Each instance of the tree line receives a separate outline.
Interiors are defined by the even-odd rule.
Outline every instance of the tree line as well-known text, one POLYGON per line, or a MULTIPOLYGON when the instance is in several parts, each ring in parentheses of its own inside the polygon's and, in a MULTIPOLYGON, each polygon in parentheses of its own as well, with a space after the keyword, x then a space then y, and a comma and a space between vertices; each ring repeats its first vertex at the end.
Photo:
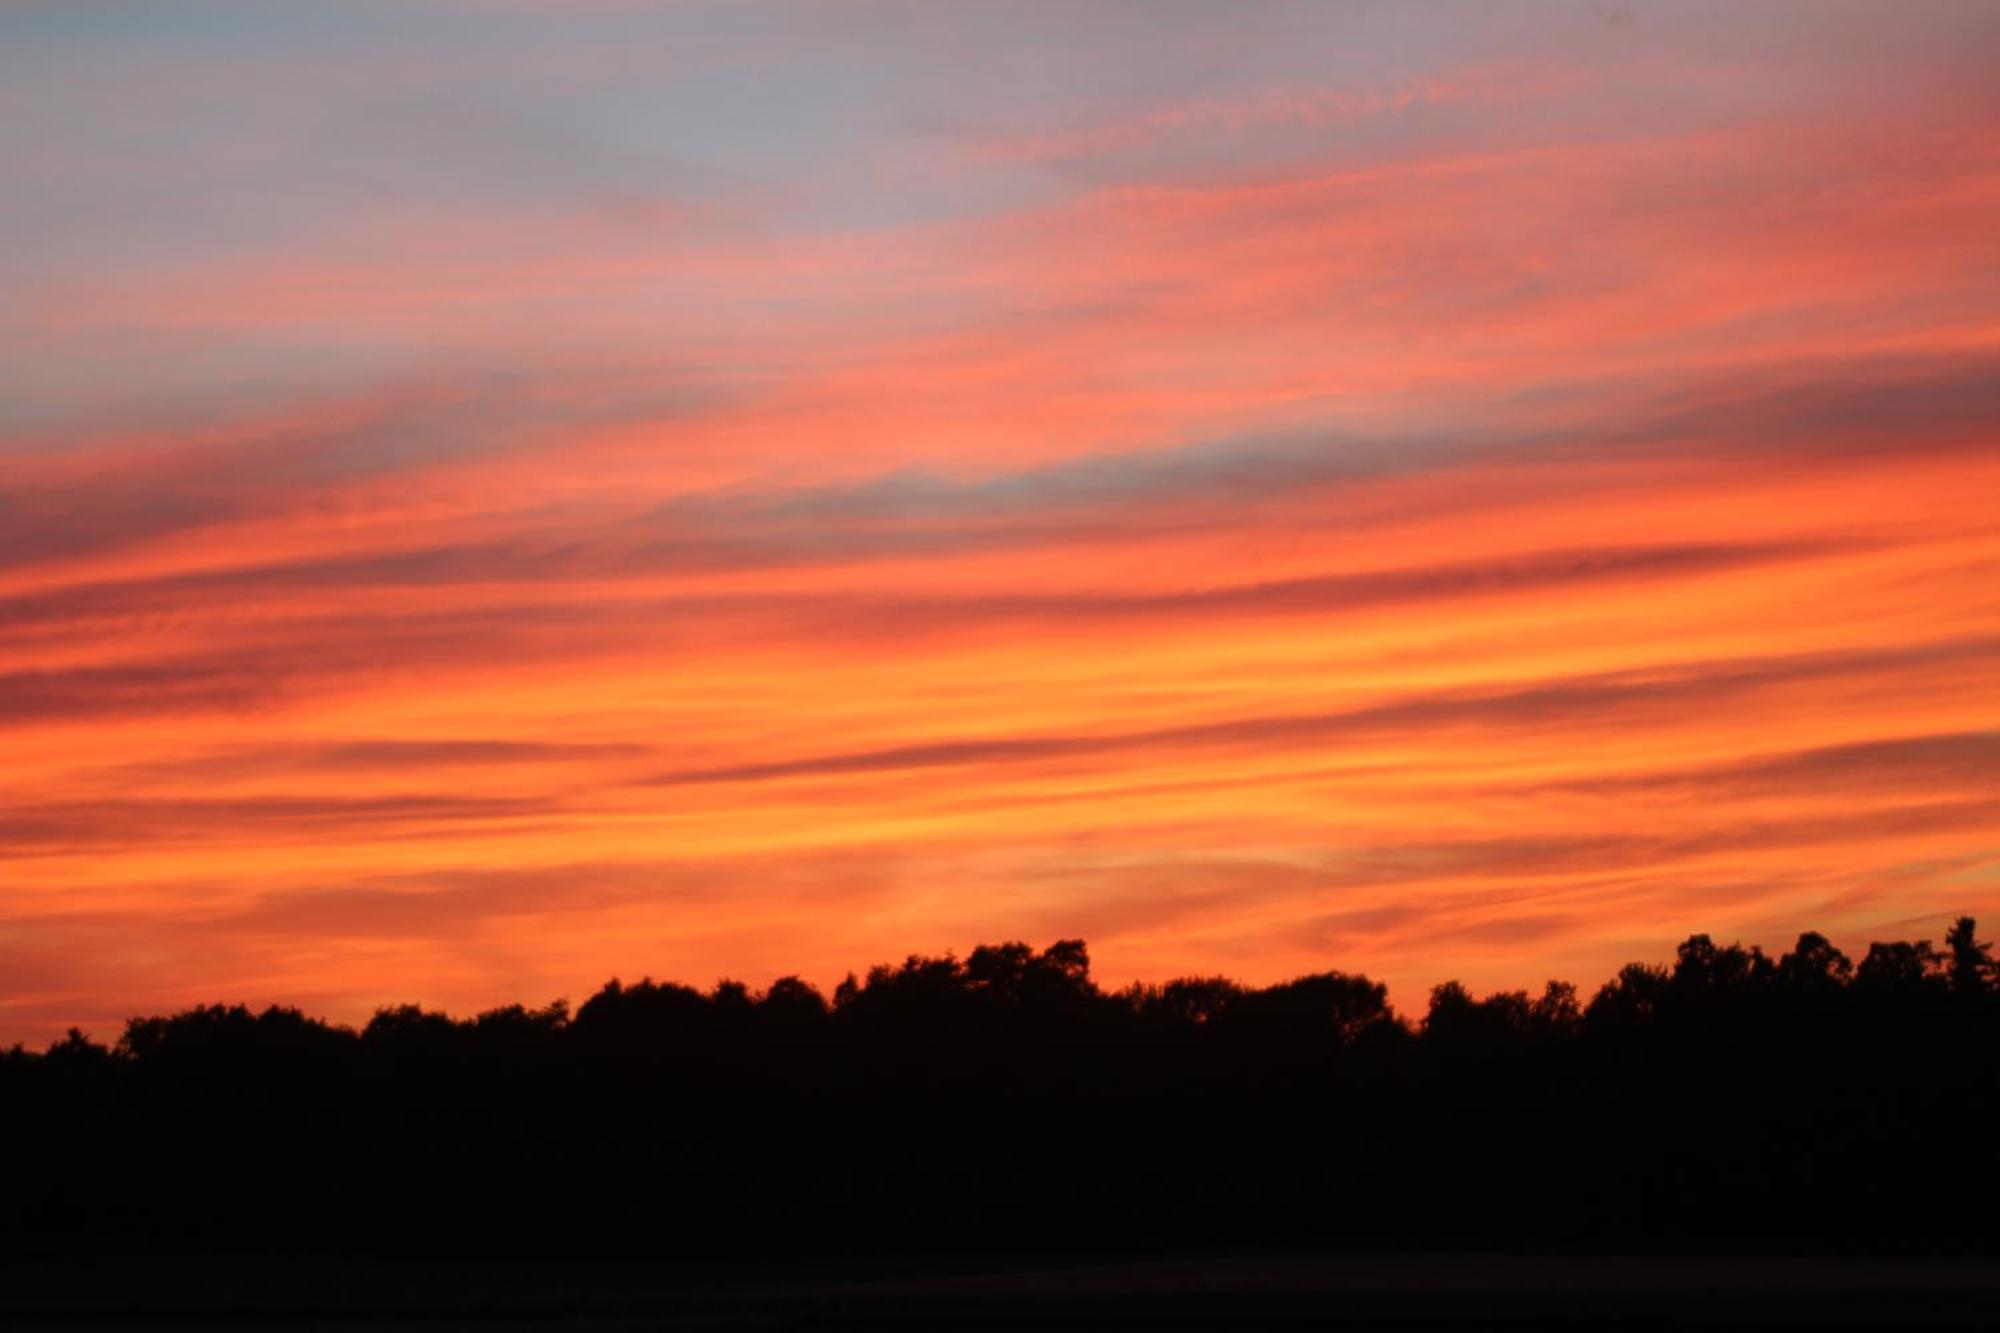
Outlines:
POLYGON ((1991 1249, 1999 1236, 1990 1163, 2000 1090, 2000 973, 1972 918, 1957 919, 1936 949, 1927 942, 1874 943, 1857 964, 1816 932, 1778 956, 1693 935, 1668 965, 1629 964, 1585 1001, 1568 983, 1478 997, 1454 981, 1436 987, 1420 1020, 1397 1015, 1378 982, 1332 970, 1261 988, 1207 976, 1106 991, 1093 982, 1083 941, 1001 944, 878 966, 826 993, 793 976, 765 988, 612 981, 576 1008, 508 1006, 463 1019, 413 1006, 383 1008, 358 1031, 287 1008, 210 1005, 132 1021, 110 1046, 74 1031, 40 1051, 0 1051, 0 1123, 8 1159, 0 1231, 235 1246, 608 1253, 1003 1247, 1036 1251, 1166 1244, 1335 1244, 1355 1246, 1991 1249))

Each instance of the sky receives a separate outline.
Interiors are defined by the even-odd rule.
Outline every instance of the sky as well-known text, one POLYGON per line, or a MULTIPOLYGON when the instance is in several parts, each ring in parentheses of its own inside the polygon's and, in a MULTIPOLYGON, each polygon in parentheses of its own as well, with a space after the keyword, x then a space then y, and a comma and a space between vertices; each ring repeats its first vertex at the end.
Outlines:
POLYGON ((1989 4, 755 4, 13 0, 0 9, 0 916, 0 1042, 119 1032, 125 1017, 213 1001, 282 1002, 355 1023, 386 1002, 470 1009, 588 995, 610 976, 832 982, 871 963, 1006 939, 1086 938, 1100 981, 1364 970, 1409 1011, 1446 977, 1482 990, 1598 980, 1699 930, 1780 951, 1808 927, 1855 951, 2000 909, 2000 11, 1989 4))

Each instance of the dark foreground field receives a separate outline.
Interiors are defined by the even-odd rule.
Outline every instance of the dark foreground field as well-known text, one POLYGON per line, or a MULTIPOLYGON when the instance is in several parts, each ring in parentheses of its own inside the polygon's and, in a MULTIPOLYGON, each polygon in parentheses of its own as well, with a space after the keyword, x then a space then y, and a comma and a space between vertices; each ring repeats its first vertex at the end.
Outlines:
POLYGON ((1245 1255, 1138 1259, 1057 1265, 1019 1259, 930 1263, 921 1270, 891 1262, 777 1269, 732 1265, 410 1263, 290 1260, 29 1258, 17 1254, 1 1265, 0 1323, 14 1330, 166 1330, 212 1328, 479 1330, 484 1333, 518 1330, 1280 1328, 1472 1330, 1494 1328, 1974 1328, 2000 1320, 2000 1262, 1977 1257, 1877 1258, 1782 1256, 1245 1255))
POLYGON ((1944 942, 1875 943, 1858 965, 1813 932, 1780 957, 1693 936, 1666 966, 1630 965, 1584 1002, 1569 985, 1479 997, 1446 983, 1418 1021, 1393 1012, 1379 983, 1333 971, 1259 989, 1199 976, 1107 993, 1093 982, 1082 942, 1002 945, 876 968, 825 996, 794 979, 768 989, 611 983, 577 1009, 508 1007, 467 1019, 389 1007, 358 1032, 290 1010, 213 1006, 132 1022, 114 1046, 75 1033, 42 1052, 0 1052, 0 1327, 528 1328, 2000 1327, 2000 1214, 1994 1209, 1993 1128, 2000 1120, 2000 971, 1968 918, 1944 942))

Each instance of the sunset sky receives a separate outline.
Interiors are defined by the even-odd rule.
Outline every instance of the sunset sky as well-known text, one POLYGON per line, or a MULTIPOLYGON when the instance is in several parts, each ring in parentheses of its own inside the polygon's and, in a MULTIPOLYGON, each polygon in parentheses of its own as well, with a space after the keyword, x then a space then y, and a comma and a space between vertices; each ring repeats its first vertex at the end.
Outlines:
POLYGON ((11 2, 0 24, 0 1043, 214 1000, 291 1003, 349 1022, 401 1000, 454 1009, 587 995, 610 976, 833 982, 868 963, 1007 938, 1086 937, 1103 983, 1219 971, 1253 982, 1338 966, 1383 978, 1405 1010, 1447 976, 1482 989, 1598 980, 1699 930, 1780 950, 1809 926, 1853 950, 2000 911, 2000 16, 1994 4, 730 4, 11 2))

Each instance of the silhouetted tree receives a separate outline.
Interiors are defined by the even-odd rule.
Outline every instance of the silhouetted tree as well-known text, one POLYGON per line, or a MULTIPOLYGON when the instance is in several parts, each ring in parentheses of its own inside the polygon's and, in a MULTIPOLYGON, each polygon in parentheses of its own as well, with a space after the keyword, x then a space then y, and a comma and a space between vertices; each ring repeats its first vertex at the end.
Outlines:
POLYGON ((1536 999, 1530 1009, 1529 1017, 1531 1028, 1545 1037, 1558 1039, 1572 1036, 1580 1027, 1582 1016, 1574 984, 1551 979, 1546 983, 1543 994, 1536 999))
POLYGON ((1971 916, 1961 916, 1955 920, 1944 940, 1948 956, 1947 975, 1951 989, 1962 998, 1984 997, 1994 971, 1990 943, 1976 940, 1976 921, 1971 916))
POLYGON ((1150 1017, 1181 1027, 1198 1027, 1210 1024, 1226 1011, 1242 993, 1242 988, 1228 978, 1214 976, 1176 978, 1155 991, 1142 991, 1139 999, 1140 1009, 1150 1017))
POLYGON ((112 1053, 107 1048, 94 1042, 77 1027, 71 1026, 62 1038, 52 1043, 39 1059, 42 1067, 50 1072, 63 1073, 100 1070, 110 1063, 112 1053))
POLYGON ((793 975, 780 978, 772 984, 759 1001, 760 1012, 774 1025, 795 1035, 816 1028, 827 1016, 829 1009, 826 999, 817 989, 799 977, 793 975))
POLYGON ((1660 1012, 1668 990, 1668 974, 1662 967, 1634 963, 1626 965, 1611 981, 1604 984, 1594 996, 1584 1015, 1585 1026, 1607 1031, 1632 1030, 1649 1024, 1660 1012))
POLYGON ((1218 1012, 1227 1026, 1273 1038, 1339 1048, 1350 1045, 1372 1026, 1391 1019, 1386 987, 1362 977, 1335 971, 1306 976, 1258 990, 1238 990, 1218 1012))
POLYGON ((1848 983, 1852 975, 1852 962, 1819 932, 1806 931, 1800 935, 1793 950, 1780 958, 1777 970, 1778 980, 1794 991, 1816 996, 1836 993, 1848 983))
POLYGON ((1873 942, 1856 972, 1855 982, 1865 990, 1916 996, 1942 980, 1941 961, 1928 941, 1909 942, 1873 942))
POLYGON ((1948 1181, 1921 1209, 1909 1206, 1909 1145, 1977 1146, 2000 1108, 2000 1005, 1994 1005, 1991 950, 1962 917, 1936 952, 1926 942, 1876 942, 1857 968, 1822 935, 1806 931, 1782 957, 1694 934, 1666 967, 1629 964, 1582 1006, 1568 983, 1477 996, 1456 981, 1436 986, 1419 1026, 1398 1018, 1381 983, 1333 970, 1259 987, 1207 976, 1100 991, 1083 941, 1005 942, 873 967, 825 995, 794 975, 757 994, 742 983, 609 982, 579 1007, 505 1005, 462 1019, 411 1005, 381 1008, 358 1033, 281 1006, 210 1005, 131 1021, 111 1049, 74 1030, 43 1052, 0 1051, 0 1141, 19 1145, 0 1195, 0 1231, 211 1238, 230 1247, 360 1243, 390 1249, 569 1245, 582 1254, 795 1246, 1127 1245, 1151 1240, 1416 1245, 1994 1245, 2000 1236, 1981 1191, 1948 1181))

